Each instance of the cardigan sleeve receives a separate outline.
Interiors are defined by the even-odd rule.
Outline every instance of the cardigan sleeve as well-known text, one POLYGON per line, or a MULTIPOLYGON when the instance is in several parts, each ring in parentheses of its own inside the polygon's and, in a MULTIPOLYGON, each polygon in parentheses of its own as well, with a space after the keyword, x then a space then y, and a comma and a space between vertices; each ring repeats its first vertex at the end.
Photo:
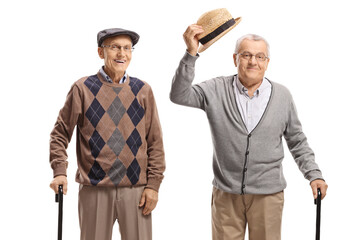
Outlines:
POLYGON ((205 83, 194 85, 192 85, 195 75, 195 62, 199 56, 192 56, 187 51, 181 60, 179 65, 173 78, 171 90, 170 95, 170 100, 175 103, 181 105, 198 108, 205 110, 206 100, 204 90, 201 85, 204 85, 205 83))
POLYGON ((288 119, 286 129, 284 135, 286 141, 289 149, 298 167, 306 179, 310 181, 310 182, 316 179, 323 179, 322 174, 315 160, 315 155, 313 151, 308 144, 307 139, 305 135, 302 130, 302 126, 298 117, 296 108, 293 100, 290 94, 290 100, 288 114, 288 119))
POLYGON ((145 126, 146 130, 147 152, 148 157, 147 174, 147 183, 146 188, 150 188, 154 190, 158 191, 163 178, 164 178, 163 173, 165 170, 165 157, 163 144, 162 131, 159 118, 155 100, 152 90, 149 85, 149 90, 146 99, 146 104, 145 117, 146 121, 145 126))
POLYGON ((53 129, 50 135, 50 162, 53 172, 54 177, 61 175, 66 175, 66 170, 68 165, 67 158, 67 154, 66 150, 70 141, 75 127, 77 123, 82 111, 81 104, 82 104, 80 91, 77 85, 75 83, 71 88, 67 96, 65 103, 63 107, 60 111, 57 120, 53 129))

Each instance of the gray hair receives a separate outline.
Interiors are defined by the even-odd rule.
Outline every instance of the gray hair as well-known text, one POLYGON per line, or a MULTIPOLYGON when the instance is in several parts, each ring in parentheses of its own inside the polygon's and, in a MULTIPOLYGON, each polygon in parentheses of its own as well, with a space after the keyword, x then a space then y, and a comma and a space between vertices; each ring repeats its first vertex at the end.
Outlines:
POLYGON ((267 49, 267 56, 270 57, 270 47, 268 42, 262 37, 258 35, 254 34, 248 34, 241 37, 237 40, 235 48, 235 52, 233 53, 238 54, 239 52, 240 46, 242 42, 246 39, 256 41, 264 41, 266 45, 267 49))

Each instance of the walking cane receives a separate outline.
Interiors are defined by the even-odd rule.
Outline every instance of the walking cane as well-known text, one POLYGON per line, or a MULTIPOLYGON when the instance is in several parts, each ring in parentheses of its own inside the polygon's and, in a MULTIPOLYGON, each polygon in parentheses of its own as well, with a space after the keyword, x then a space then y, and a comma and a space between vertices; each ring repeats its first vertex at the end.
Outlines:
POLYGON ((59 193, 55 195, 55 202, 57 202, 59 203, 58 218, 58 240, 62 240, 62 227, 63 209, 63 186, 61 185, 59 185, 58 192, 59 193))
POLYGON ((317 205, 316 218, 316 240, 320 240, 320 226, 321 210, 321 193, 320 189, 317 189, 317 198, 315 200, 315 205, 317 205))

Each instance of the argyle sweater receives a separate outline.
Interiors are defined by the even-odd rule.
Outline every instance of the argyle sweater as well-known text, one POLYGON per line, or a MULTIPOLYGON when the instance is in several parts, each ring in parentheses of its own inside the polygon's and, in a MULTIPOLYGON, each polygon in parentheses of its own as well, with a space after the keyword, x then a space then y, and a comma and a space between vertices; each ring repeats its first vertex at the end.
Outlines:
POLYGON ((50 161, 54 176, 65 175, 68 164, 66 150, 74 129, 77 125, 77 155, 78 169, 76 175, 76 181, 84 185, 105 186, 123 186, 144 185, 148 188, 158 191, 165 168, 165 163, 161 128, 154 97, 151 88, 147 83, 136 78, 129 77, 124 84, 109 83, 99 74, 82 78, 74 83, 68 95, 64 106, 60 112, 53 130, 50 136, 50 161))

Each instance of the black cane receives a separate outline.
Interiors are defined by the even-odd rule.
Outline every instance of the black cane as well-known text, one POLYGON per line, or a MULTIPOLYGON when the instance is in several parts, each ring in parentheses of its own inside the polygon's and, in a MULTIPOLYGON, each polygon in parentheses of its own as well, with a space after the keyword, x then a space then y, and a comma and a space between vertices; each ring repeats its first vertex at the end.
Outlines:
POLYGON ((62 240, 62 227, 63 209, 63 186, 61 185, 59 185, 58 192, 59 193, 55 195, 55 201, 58 202, 59 202, 58 219, 58 240, 62 240))
POLYGON ((317 189, 317 198, 315 200, 315 204, 317 205, 316 222, 316 240, 320 240, 320 226, 321 210, 321 193, 320 189, 317 189))

